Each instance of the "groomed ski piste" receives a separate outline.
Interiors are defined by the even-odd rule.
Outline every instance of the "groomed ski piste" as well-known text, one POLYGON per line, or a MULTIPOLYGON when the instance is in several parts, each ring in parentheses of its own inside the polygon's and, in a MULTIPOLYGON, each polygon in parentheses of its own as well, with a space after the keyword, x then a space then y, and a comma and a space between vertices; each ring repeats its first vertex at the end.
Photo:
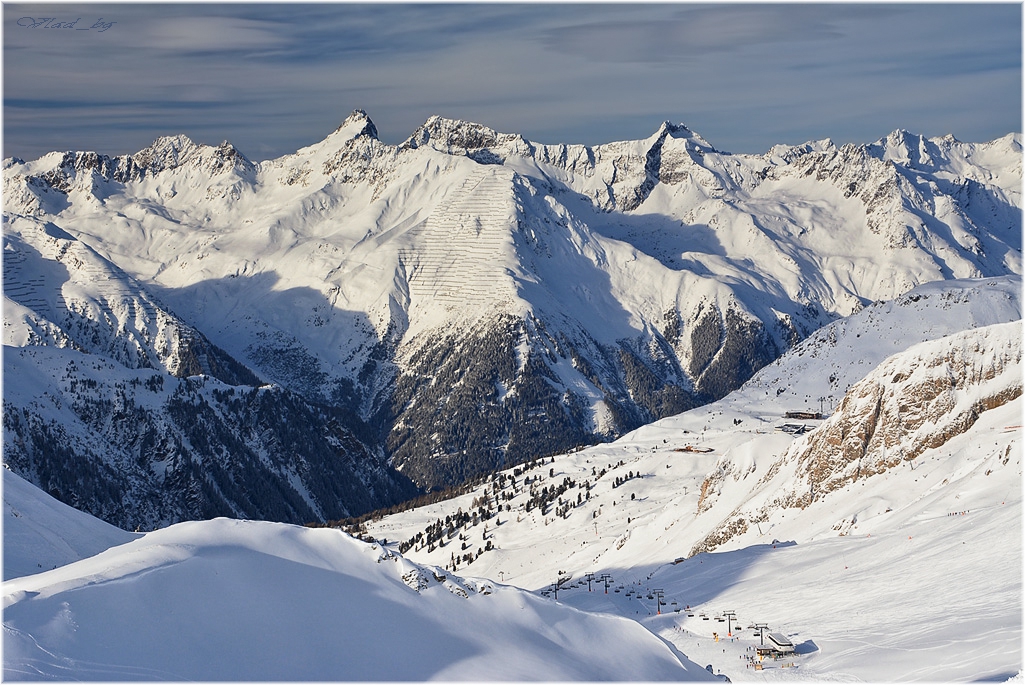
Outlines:
POLYGON ((462 496, 370 522, 364 530, 378 541, 359 541, 340 531, 225 519, 179 524, 138 537, 69 510, 5 471, 4 677, 8 679, 163 680, 694 680, 727 677, 733 681, 1001 681, 1022 678, 1021 367, 1020 278, 935 283, 827 326, 719 402, 640 428, 617 441, 515 467, 462 496), (852 479, 853 462, 826 463, 822 441, 845 425, 851 434, 867 416, 877 416, 852 479), (485 510, 484 499, 504 505, 496 516, 454 529, 443 545, 398 546, 446 515, 485 510), (795 652, 758 660, 761 632, 785 635, 795 652), (572 481, 558 499, 526 509, 527 499, 572 481), (450 570, 462 544, 481 555, 450 570), (58 567, 12 579, 45 563, 58 567), (877 397, 874 413, 865 411, 865 397, 877 397))

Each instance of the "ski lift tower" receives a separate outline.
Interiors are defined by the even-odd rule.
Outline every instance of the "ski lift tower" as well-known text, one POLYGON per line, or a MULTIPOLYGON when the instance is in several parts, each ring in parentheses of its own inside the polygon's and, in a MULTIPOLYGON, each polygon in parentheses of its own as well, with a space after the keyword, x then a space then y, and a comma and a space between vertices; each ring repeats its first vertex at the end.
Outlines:
POLYGON ((731 625, 733 620, 737 620, 736 619, 735 611, 730 610, 728 611, 724 611, 723 614, 727 619, 728 623, 728 636, 732 638, 732 629, 731 625))
POLYGON ((661 606, 665 604, 663 600, 664 594, 664 589, 653 589, 652 592, 656 597, 657 605, 657 613, 659 616, 661 612, 660 610, 661 606))

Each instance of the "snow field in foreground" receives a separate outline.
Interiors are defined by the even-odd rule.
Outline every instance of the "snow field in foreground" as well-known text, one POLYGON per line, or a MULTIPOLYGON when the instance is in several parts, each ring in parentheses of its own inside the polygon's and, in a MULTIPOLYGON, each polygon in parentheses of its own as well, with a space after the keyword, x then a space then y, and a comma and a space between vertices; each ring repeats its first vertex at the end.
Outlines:
POLYGON ((5 679, 149 680, 154 679, 237 680, 630 680, 707 680, 707 672, 675 656, 669 647, 632 620, 578 611, 510 587, 443 576, 331 529, 312 530, 288 525, 221 519, 175 525, 82 561, 44 573, 8 581, 4 587, 5 679))

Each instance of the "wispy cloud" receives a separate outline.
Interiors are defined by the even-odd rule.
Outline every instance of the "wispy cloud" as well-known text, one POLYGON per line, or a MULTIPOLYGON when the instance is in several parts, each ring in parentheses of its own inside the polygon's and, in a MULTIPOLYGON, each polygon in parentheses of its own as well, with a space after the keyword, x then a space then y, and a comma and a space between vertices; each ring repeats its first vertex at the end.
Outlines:
POLYGON ((810 5, 764 5, 735 5, 701 6, 675 11, 670 17, 660 16, 637 19, 616 18, 598 22, 589 22, 553 27, 544 33, 543 40, 546 47, 554 51, 581 55, 601 62, 644 62, 657 63, 748 49, 754 46, 769 45, 791 49, 796 45, 841 38, 843 34, 836 20, 856 14, 847 8, 810 5))
POLYGON ((135 35, 137 46, 146 46, 152 49, 186 53, 195 52, 221 54, 237 51, 272 50, 289 42, 288 38, 278 33, 279 23, 232 17, 215 17, 175 17, 151 23, 135 35))
POLYGON ((839 140, 872 140, 899 126, 931 135, 952 132, 966 140, 994 137, 1021 126, 1021 5, 1012 4, 517 4, 127 4, 4 5, 4 154, 31 157, 55 148, 95 149, 112 155, 141 149, 159 135, 182 132, 212 144, 227 138, 256 159, 284 154, 322 138, 355 106, 368 110, 385 139, 397 143, 433 113, 472 119, 540 141, 593 143, 648 136, 663 119, 685 122, 722 149, 756 152, 774 144, 829 136, 839 140), (25 15, 115 22, 107 31, 45 31, 17 25, 25 15))

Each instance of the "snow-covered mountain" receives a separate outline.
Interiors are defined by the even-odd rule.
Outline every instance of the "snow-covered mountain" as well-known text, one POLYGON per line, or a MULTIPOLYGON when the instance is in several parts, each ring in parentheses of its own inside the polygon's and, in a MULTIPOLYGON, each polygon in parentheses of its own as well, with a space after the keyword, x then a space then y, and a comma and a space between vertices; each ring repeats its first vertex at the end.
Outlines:
POLYGON ((388 468, 361 420, 345 408, 316 405, 278 386, 264 385, 257 376, 160 303, 146 288, 99 254, 52 223, 12 217, 5 233, 4 274, 4 460, 9 466, 59 499, 128 529, 150 529, 176 521, 225 515, 302 522, 366 512, 416 494, 414 485, 388 468))
MULTIPOLYGON (((1021 141, 1018 133, 982 145, 897 132, 871 145, 837 147, 827 141, 774 148, 762 156, 722 153, 684 126, 665 123, 649 139, 596 146, 542 145, 476 124, 433 117, 398 146, 383 144, 367 114, 357 110, 324 140, 285 157, 254 164, 229 144, 203 147, 182 136, 162 138, 138 154, 112 158, 92 153, 52 153, 34 161, 5 160, 5 346, 63 345, 112 359, 112 363, 188 377, 200 371, 230 384, 256 385, 251 376, 350 417, 345 425, 377 461, 384 459, 423 488, 456 483, 483 472, 618 436, 643 424, 723 397, 772 360, 826 323, 930 281, 1021 274, 1021 141)), ((145 449, 134 455, 143 469, 166 459, 145 449)))
POLYGON ((47 544, 11 544, 17 576, 48 564, 60 532, 80 531, 76 558, 104 548, 93 557, 4 582, 4 674, 7 679, 396 680, 693 680, 726 674, 733 682, 775 680, 947 681, 1020 679, 1022 663, 1021 278, 1010 277, 930 283, 822 328, 720 401, 647 425, 617 440, 503 470, 461 497, 367 522, 360 533, 378 538, 362 543, 336 530, 221 519, 177 525, 134 538, 60 506, 22 480, 5 490, 5 523, 36 537, 48 528, 47 544), (787 659, 757 661, 758 624, 785 635, 797 648, 787 659), (810 419, 823 402, 830 416, 810 419))
POLYGON ((408 557, 542 591, 570 605, 634 617, 699 663, 712 662, 734 681, 794 677, 867 680, 1010 678, 1022 666, 1022 456, 1021 279, 1011 277, 931 283, 822 328, 724 399, 644 427, 613 442, 538 461, 499 474, 458 498, 365 522, 366 534, 395 543, 408 557), (801 647, 790 672, 773 663, 768 672, 754 671, 744 658, 759 639, 748 627, 763 620, 801 647), (724 637, 726 610, 736 611, 735 640, 714 641, 713 631, 724 637), (612 577, 609 595, 587 591, 603 573, 612 577), (663 592, 663 607, 652 601, 657 590, 663 592))
MULTIPOLYGON (((4 680, 40 680, 353 681, 622 680, 712 680, 716 678, 633 621, 562 606, 522 590, 483 579, 466 579, 411 562, 374 544, 360 542, 335 530, 312 530, 284 524, 220 519, 178 524, 54 570, 4 581, 4 680)), ((19 491, 15 507, 48 498, 19 491)))

